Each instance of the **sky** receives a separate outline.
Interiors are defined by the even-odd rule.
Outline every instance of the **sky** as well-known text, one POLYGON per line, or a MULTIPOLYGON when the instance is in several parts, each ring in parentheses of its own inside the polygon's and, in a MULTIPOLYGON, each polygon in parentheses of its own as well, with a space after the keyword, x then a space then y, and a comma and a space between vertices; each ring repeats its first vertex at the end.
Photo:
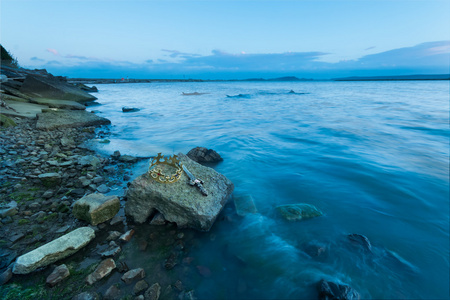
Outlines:
POLYGON ((224 0, 183 1, 167 0, 61 0, 44 1, 38 0, 0 0, 0 40, 2 45, 16 57, 22 67, 46 69, 54 75, 95 78, 166 78, 225 79, 270 78, 285 76, 320 79, 354 76, 406 75, 415 74, 450 74, 450 0, 356 0, 352 1, 330 0, 276 0, 224 0))

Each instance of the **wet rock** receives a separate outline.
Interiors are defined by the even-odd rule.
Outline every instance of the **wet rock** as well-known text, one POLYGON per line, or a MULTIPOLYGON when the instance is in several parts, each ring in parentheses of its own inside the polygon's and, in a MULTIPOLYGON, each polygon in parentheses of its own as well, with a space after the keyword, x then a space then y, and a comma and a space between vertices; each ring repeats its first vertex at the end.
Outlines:
POLYGON ((106 196, 102 194, 90 194, 76 201, 73 207, 73 213, 76 218, 89 222, 92 225, 96 225, 111 219, 116 215, 120 208, 120 202, 118 196, 106 196))
POLYGON ((317 217, 322 215, 323 213, 314 206, 309 204, 302 203, 300 204, 290 204, 277 206, 276 208, 281 215, 288 221, 295 221, 307 219, 317 217))
POLYGON ((66 100, 55 99, 41 98, 32 98, 31 102, 43 105, 45 105, 51 108, 63 109, 74 110, 85 110, 86 106, 74 101, 66 100))
POLYGON ((109 244, 108 248, 103 251, 102 251, 98 253, 103 257, 115 256, 116 254, 120 253, 121 249, 114 241, 111 241, 109 244))
POLYGON ((127 284, 129 284, 135 280, 139 279, 143 279, 145 276, 145 272, 143 268, 136 268, 138 269, 133 269, 125 273, 121 278, 121 280, 125 282, 127 284))
POLYGON ((54 187, 59 185, 61 181, 61 175, 58 173, 46 173, 38 175, 38 177, 41 181, 44 186, 49 187, 54 187))
POLYGON ((150 286, 151 287, 147 289, 144 295, 145 299, 146 300, 158 300, 161 292, 161 286, 158 284, 160 283, 154 283, 154 284, 150 286))
POLYGON ((120 161, 126 163, 134 163, 138 161, 139 160, 135 157, 128 155, 122 155, 117 159, 120 161))
POLYGON ((236 207, 236 211, 239 216, 245 216, 248 214, 258 213, 258 211, 254 203, 254 201, 251 195, 245 195, 241 196, 235 196, 233 197, 235 206, 236 207))
POLYGON ((10 237, 9 236, 9 240, 13 243, 14 243, 18 241, 24 237, 25 235, 22 233, 17 233, 15 234, 10 237))
POLYGON ((100 299, 99 295, 95 292, 89 291, 91 292, 84 292, 77 295, 72 298, 72 300, 98 300, 100 299))
POLYGON ((110 231, 107 238, 105 239, 108 241, 116 240, 117 238, 121 236, 121 233, 117 231, 110 231))
POLYGON ((191 149, 187 154, 188 157, 193 160, 199 163, 213 163, 223 161, 223 158, 215 151, 211 149, 208 149, 204 147, 198 147, 191 149))
POLYGON ((105 184, 100 184, 102 185, 98 186, 96 190, 100 193, 104 194, 108 193, 111 189, 105 184))
POLYGON ((136 230, 132 229, 128 231, 122 235, 121 235, 119 239, 122 241, 126 242, 130 241, 131 238, 135 232, 135 231, 136 230))
POLYGON ((144 280, 139 280, 135 285, 133 289, 133 293, 136 294, 138 294, 149 288, 149 287, 148 283, 144 280))
POLYGON ((73 139, 65 137, 62 137, 60 141, 60 142, 63 147, 73 146, 75 143, 73 139))
POLYGON ((197 298, 195 297, 194 290, 189 290, 191 291, 188 291, 180 293, 179 299, 186 300, 196 300, 197 298))
POLYGON ((125 112, 136 112, 141 110, 139 108, 129 107, 122 107, 122 111, 125 112))
POLYGON ((212 272, 211 271, 208 267, 204 266, 198 266, 196 267, 200 275, 206 278, 208 278, 212 276, 212 272))
POLYGON ((167 221, 166 220, 162 214, 158 212, 153 218, 150 222, 151 225, 162 225, 166 224, 167 221))
POLYGON ((93 155, 85 155, 87 156, 80 157, 78 161, 78 164, 82 166, 91 166, 95 168, 100 164, 100 159, 97 157, 93 155))
POLYGON ((95 271, 87 276, 86 281, 87 284, 91 285, 105 277, 109 275, 116 267, 115 261, 113 259, 109 258, 104 260, 103 260, 95 270, 95 271))
POLYGON ((124 219, 124 217, 117 215, 115 216, 111 219, 110 224, 112 226, 123 223, 124 219))
POLYGON ((94 230, 88 227, 81 227, 71 232, 36 249, 21 256, 17 259, 13 269, 13 274, 27 274, 37 269, 48 265, 73 254, 88 244, 95 236, 94 230))
POLYGON ((171 253, 171 254, 166 260, 164 266, 167 270, 171 270, 172 269, 177 265, 178 261, 178 254, 176 253, 171 253))
POLYGON ((119 150, 118 150, 114 151, 114 152, 111 156, 112 158, 117 159, 121 156, 121 154, 119 150))
POLYGON ((52 287, 66 278, 70 275, 70 274, 69 270, 65 264, 63 264, 61 265, 56 267, 51 274, 47 277, 46 282, 46 284, 52 287))
POLYGON ((6 283, 11 279, 13 275, 12 270, 13 269, 9 268, 8 269, 4 271, 4 272, 0 274, 0 286, 6 283))
POLYGON ((319 297, 320 300, 330 300, 334 299, 349 300, 356 300, 360 299, 359 293, 349 286, 327 281, 323 279, 318 283, 319 297))
POLYGON ((162 213, 167 221, 176 223, 180 227, 190 227, 198 230, 205 231, 209 230, 228 199, 234 188, 234 184, 223 175, 210 168, 201 165, 193 161, 183 154, 179 153, 180 162, 187 167, 192 174, 204 181, 203 187, 208 191, 208 196, 204 196, 197 188, 190 185, 188 176, 183 172, 180 179, 177 182, 169 184, 162 184, 152 179, 148 172, 140 176, 130 183, 127 193, 127 201, 125 207, 125 214, 133 218, 136 223, 143 223, 156 210, 162 213))
POLYGON ((104 299, 111 300, 116 300, 121 299, 121 292, 117 285, 111 285, 106 291, 104 295, 104 299))
POLYGON ((364 250, 371 252, 372 250, 372 246, 369 240, 366 236, 359 234, 350 234, 347 236, 350 241, 351 241, 352 244, 361 246, 364 250))

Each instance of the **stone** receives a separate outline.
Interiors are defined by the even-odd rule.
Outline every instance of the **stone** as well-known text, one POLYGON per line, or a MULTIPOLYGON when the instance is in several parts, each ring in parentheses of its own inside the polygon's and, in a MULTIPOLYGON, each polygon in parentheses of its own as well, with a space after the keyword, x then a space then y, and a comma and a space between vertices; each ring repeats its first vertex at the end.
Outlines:
POLYGON ((78 164, 82 166, 91 166, 95 168, 100 164, 100 159, 97 157, 93 155, 85 155, 87 156, 80 157, 78 160, 78 164))
POLYGON ((4 271, 4 272, 0 274, 0 286, 6 283, 11 279, 13 275, 12 270, 13 269, 9 268, 4 271))
POLYGON ((5 115, 1 114, 0 115, 0 127, 6 128, 11 127, 17 126, 16 122, 11 118, 5 115))
POLYGON ((37 114, 38 119, 36 125, 36 129, 50 130, 60 128, 75 128, 93 126, 107 125, 111 124, 110 120, 98 116, 92 113, 86 111, 74 110, 60 110, 56 111, 45 112, 37 114))
POLYGON ((149 285, 148 284, 145 280, 139 280, 135 285, 133 289, 133 293, 136 294, 138 294, 147 289, 148 289, 149 285))
POLYGON ((366 236, 359 234, 350 234, 346 236, 352 243, 352 244, 361 246, 363 249, 369 252, 373 251, 372 250, 372 246, 369 240, 366 236))
POLYGON ((319 297, 320 300, 330 300, 334 299, 347 300, 356 300, 360 299, 359 293, 349 286, 327 281, 323 279, 318 283, 319 297))
POLYGON ((74 145, 75 143, 73 139, 65 137, 62 137, 60 141, 61 145, 61 146, 65 147, 74 145))
POLYGON ((30 273, 38 268, 46 266, 60 260, 73 254, 88 244, 95 236, 94 230, 88 227, 81 227, 74 230, 40 247, 17 258, 16 262, 13 268, 13 274, 26 274, 30 273))
POLYGON ((136 112, 141 110, 139 108, 129 107, 122 107, 122 111, 125 112, 136 112))
POLYGON ((135 157, 128 155, 120 155, 122 156, 118 157, 118 160, 125 163, 134 163, 138 161, 139 160, 135 157))
POLYGON ((321 216, 323 213, 314 206, 309 204, 302 203, 298 204, 290 204, 277 206, 276 208, 281 215, 288 221, 297 221, 316 217, 321 216))
POLYGON ((121 234, 121 233, 117 231, 110 231, 108 237, 107 236, 106 241, 110 241, 115 240, 122 235, 121 234))
POLYGON ((118 212, 120 208, 120 199, 116 196, 106 196, 102 194, 90 194, 85 196, 74 203, 73 209, 72 211, 74 216, 78 219, 88 222, 92 225, 96 225, 104 222, 113 218, 118 212))
POLYGON ((91 292, 83 292, 73 297, 71 300, 98 300, 100 299, 99 295, 95 292, 89 291, 91 292))
POLYGON ((97 99, 97 98, 78 88, 63 81, 59 80, 53 76, 49 77, 36 76, 32 75, 27 75, 20 89, 20 92, 33 97, 38 97, 52 99, 68 100, 82 103, 92 101, 97 99))
POLYGON ((115 261, 111 258, 110 258, 103 260, 97 267, 94 271, 94 272, 88 275, 85 280, 87 284, 91 285, 109 275, 116 267, 115 261))
POLYGON ((129 241, 135 232, 135 231, 136 230, 132 229, 128 231, 122 235, 121 235, 119 239, 122 241, 127 242, 129 241))
POLYGON ((16 201, 11 201, 8 205, 4 207, 0 207, 0 218, 4 218, 8 216, 13 216, 17 214, 18 212, 18 205, 16 201))
POLYGON ((118 150, 114 151, 114 152, 111 156, 112 158, 117 159, 121 156, 121 154, 119 150, 118 150))
POLYGON ((114 241, 111 241, 108 247, 108 248, 103 251, 99 252, 99 254, 103 257, 115 256, 116 254, 120 253, 121 249, 114 241))
POLYGON ((65 264, 63 264, 61 265, 56 267, 51 274, 47 277, 46 282, 46 284, 50 286, 51 287, 55 286, 55 285, 63 280, 69 276, 70 274, 69 270, 65 264))
POLYGON ((258 213, 258 211, 254 203, 254 201, 251 195, 244 195, 242 196, 234 196, 233 198, 237 214, 242 217, 247 215, 248 214, 253 214, 258 213))
POLYGON ((123 223, 124 217, 117 215, 115 216, 114 216, 110 222, 110 225, 113 226, 117 224, 119 224, 123 223))
POLYGON ((147 289, 144 295, 145 299, 148 300, 158 300, 161 292, 161 286, 158 284, 160 283, 154 283, 154 284, 150 286, 151 287, 147 289))
POLYGON ((37 176, 45 187, 54 187, 60 184, 62 176, 58 173, 44 173, 37 176))
POLYGON ((104 194, 109 192, 111 189, 105 184, 101 184, 101 185, 97 187, 97 191, 100 193, 104 194))
POLYGON ((186 166, 193 175, 204 181, 203 185, 208 192, 208 196, 204 196, 197 188, 190 185, 188 176, 183 172, 180 179, 176 183, 166 184, 160 183, 152 179, 147 172, 129 183, 127 194, 127 201, 125 207, 125 214, 133 218, 136 223, 144 223, 156 210, 163 214, 167 221, 175 223, 180 227, 188 227, 203 231, 208 231, 223 208, 226 202, 234 189, 233 183, 223 175, 208 167, 203 166, 193 161, 184 154, 179 153, 178 156, 182 164, 186 166))
POLYGON ((166 224, 167 221, 166 220, 162 214, 158 212, 152 219, 150 222, 150 225, 162 225, 166 224))
POLYGON ((126 284, 130 284, 132 282, 137 279, 143 279, 145 276, 145 272, 143 268, 135 268, 137 269, 133 269, 125 273, 121 278, 121 280, 125 282, 126 284))
POLYGON ((217 152, 212 149, 208 149, 204 147, 198 147, 191 149, 187 154, 188 157, 193 160, 199 163, 216 163, 222 161, 223 161, 223 159, 217 152))
POLYGON ((121 292, 117 285, 111 285, 106 291, 104 295, 104 299, 111 300, 117 300, 121 299, 121 292))

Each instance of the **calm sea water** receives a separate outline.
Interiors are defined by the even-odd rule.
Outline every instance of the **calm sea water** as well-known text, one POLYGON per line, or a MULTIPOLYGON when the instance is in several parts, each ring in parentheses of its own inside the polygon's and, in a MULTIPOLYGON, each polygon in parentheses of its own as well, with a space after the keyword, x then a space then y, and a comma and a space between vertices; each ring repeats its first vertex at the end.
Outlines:
MULTIPOLYGON (((258 299, 313 298, 317 296, 316 283, 322 278, 350 285, 364 298, 385 299, 441 299, 449 296, 449 81, 416 81, 412 82, 251 82, 167 83, 99 85, 97 111, 112 121, 110 144, 96 146, 108 154, 118 149, 122 154, 152 156, 159 152, 168 155, 180 152, 185 153, 197 145, 217 150, 225 160, 213 167, 235 183, 235 195, 252 195, 259 213, 230 222, 219 220, 209 233, 199 234, 198 241, 189 253, 197 265, 206 267, 212 272, 205 278, 182 278, 182 272, 177 275, 201 299, 258 299), (288 222, 280 218, 275 209, 278 204, 305 203, 314 205, 324 212, 324 216, 300 222, 288 222), (372 254, 349 242, 347 234, 363 234, 373 244, 372 254), (316 257, 307 251, 312 245, 319 245, 326 251, 316 257), (122 113, 122 106, 140 107, 140 112, 122 113), (182 96, 183 92, 199 92, 208 94, 197 96, 182 96)), ((232 204, 224 211, 232 214, 232 204)), ((140 254, 144 268, 146 259, 140 254)))

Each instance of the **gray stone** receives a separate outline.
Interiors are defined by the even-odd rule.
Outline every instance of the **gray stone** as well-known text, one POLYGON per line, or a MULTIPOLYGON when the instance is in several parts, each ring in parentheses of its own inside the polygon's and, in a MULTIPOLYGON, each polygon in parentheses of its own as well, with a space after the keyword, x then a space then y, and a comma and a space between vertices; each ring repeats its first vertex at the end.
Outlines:
POLYGON ((95 100, 97 98, 78 88, 54 77, 44 77, 40 76, 28 75, 20 88, 20 92, 33 97, 38 97, 51 99, 55 99, 75 101, 83 103, 95 100))
POLYGON ((118 160, 125 163, 133 163, 137 162, 138 159, 135 157, 128 155, 122 155, 118 157, 118 160))
POLYGON ((121 292, 117 285, 111 285, 106 291, 104 295, 104 299, 111 300, 117 300, 121 298, 121 292))
POLYGON ((166 224, 167 221, 166 220, 162 214, 158 212, 153 218, 150 222, 151 225, 162 225, 166 224))
POLYGON ((78 160, 78 164, 79 164, 82 166, 91 166, 95 168, 96 167, 100 164, 100 160, 98 157, 91 155, 85 155, 87 156, 80 157, 78 160))
POLYGON ((1 209, 0 210, 0 218, 4 218, 8 216, 13 216, 17 214, 18 212, 18 207, 17 202, 13 201, 11 201, 7 206, 1 209))
POLYGON ((241 196, 235 196, 233 197, 236 210, 237 214, 240 216, 244 216, 248 214, 251 214, 258 213, 258 211, 254 203, 253 199, 251 195, 245 195, 241 196))
POLYGON ((124 218, 121 216, 118 215, 114 216, 110 222, 110 226, 111 224, 112 226, 118 224, 123 223, 124 218))
POLYGON ((61 181, 61 175, 58 173, 46 173, 38 175, 38 177, 41 181, 44 186, 49 187, 54 187, 58 185, 61 181))
POLYGON ((109 241, 115 240, 121 236, 121 233, 117 231, 110 231, 108 237, 107 236, 106 240, 109 241))
POLYGON ((217 152, 212 149, 208 149, 204 147, 198 147, 191 149, 187 154, 188 157, 197 162, 202 163, 214 163, 218 162, 223 161, 223 159, 217 152))
POLYGON ((51 274, 47 277, 46 282, 46 284, 52 287, 66 278, 70 275, 70 274, 69 270, 65 264, 63 264, 61 265, 56 267, 51 274))
POLYGON ((136 294, 138 294, 147 289, 148 289, 149 285, 148 284, 145 280, 139 280, 135 285, 133 289, 133 293, 136 294))
POLYGON ((88 244, 95 236, 94 230, 88 227, 81 227, 63 236, 17 258, 16 262, 13 269, 13 274, 27 274, 37 269, 48 265, 73 254, 88 244))
POLYGON ((286 220, 291 221, 297 221, 316 217, 321 216, 323 213, 314 206, 309 204, 301 203, 299 204, 290 204, 277 206, 276 208, 279 212, 286 220))
POLYGON ((119 239, 124 242, 126 242, 130 241, 131 237, 134 235, 135 231, 136 230, 132 229, 128 231, 121 235, 119 239))
POLYGON ((32 98, 31 101, 32 102, 43 105, 47 105, 51 108, 65 109, 72 110, 85 110, 86 106, 75 101, 65 100, 54 99, 42 98, 32 98))
POLYGON ((113 259, 109 258, 104 260, 103 260, 95 270, 95 271, 87 276, 86 281, 89 285, 91 285, 105 277, 109 275, 116 267, 115 261, 113 259))
POLYGON ((116 196, 106 196, 102 194, 90 194, 76 201, 73 207, 73 213, 75 217, 81 220, 88 222, 92 225, 96 225, 111 219, 117 214, 120 208, 120 199, 116 196))
POLYGON ((160 183, 152 179, 148 173, 143 174, 130 183, 127 193, 127 201, 125 207, 125 211, 126 215, 132 217, 136 223, 143 223, 156 210, 162 213, 167 221, 176 223, 180 227, 189 227, 203 231, 207 231, 210 229, 234 188, 233 183, 223 175, 210 168, 201 165, 193 161, 183 154, 179 152, 178 156, 182 164, 186 166, 193 175, 204 181, 204 187, 209 192, 208 196, 203 196, 197 188, 190 185, 188 176, 183 172, 180 179, 176 183, 166 184, 160 183))
POLYGON ((102 250, 99 254, 103 257, 115 256, 116 254, 120 253, 121 249, 114 241, 111 241, 108 247, 108 248, 103 251, 102 250))
POLYGON ((105 184, 101 184, 101 185, 97 187, 97 191, 100 193, 104 193, 102 194, 108 193, 111 189, 105 184))
POLYGON ((13 274, 11 268, 6 269, 4 272, 0 274, 0 286, 6 283, 12 278, 13 274))
POLYGON ((53 111, 37 114, 38 119, 36 125, 36 129, 41 129, 48 130, 60 128, 75 128, 93 126, 108 125, 111 123, 108 119, 100 117, 94 114, 85 111, 63 110, 53 111))
POLYGON ((144 295, 145 299, 148 300, 158 300, 161 292, 161 286, 158 284, 160 283, 155 283, 149 288, 148 288, 144 295))
POLYGON ((99 295, 95 292, 89 291, 91 292, 83 292, 73 297, 72 300, 98 300, 100 299, 99 295))
POLYGON ((125 273, 121 278, 126 284, 129 284, 135 280, 139 279, 143 279, 145 276, 145 272, 143 268, 136 268, 138 269, 133 269, 125 273))

